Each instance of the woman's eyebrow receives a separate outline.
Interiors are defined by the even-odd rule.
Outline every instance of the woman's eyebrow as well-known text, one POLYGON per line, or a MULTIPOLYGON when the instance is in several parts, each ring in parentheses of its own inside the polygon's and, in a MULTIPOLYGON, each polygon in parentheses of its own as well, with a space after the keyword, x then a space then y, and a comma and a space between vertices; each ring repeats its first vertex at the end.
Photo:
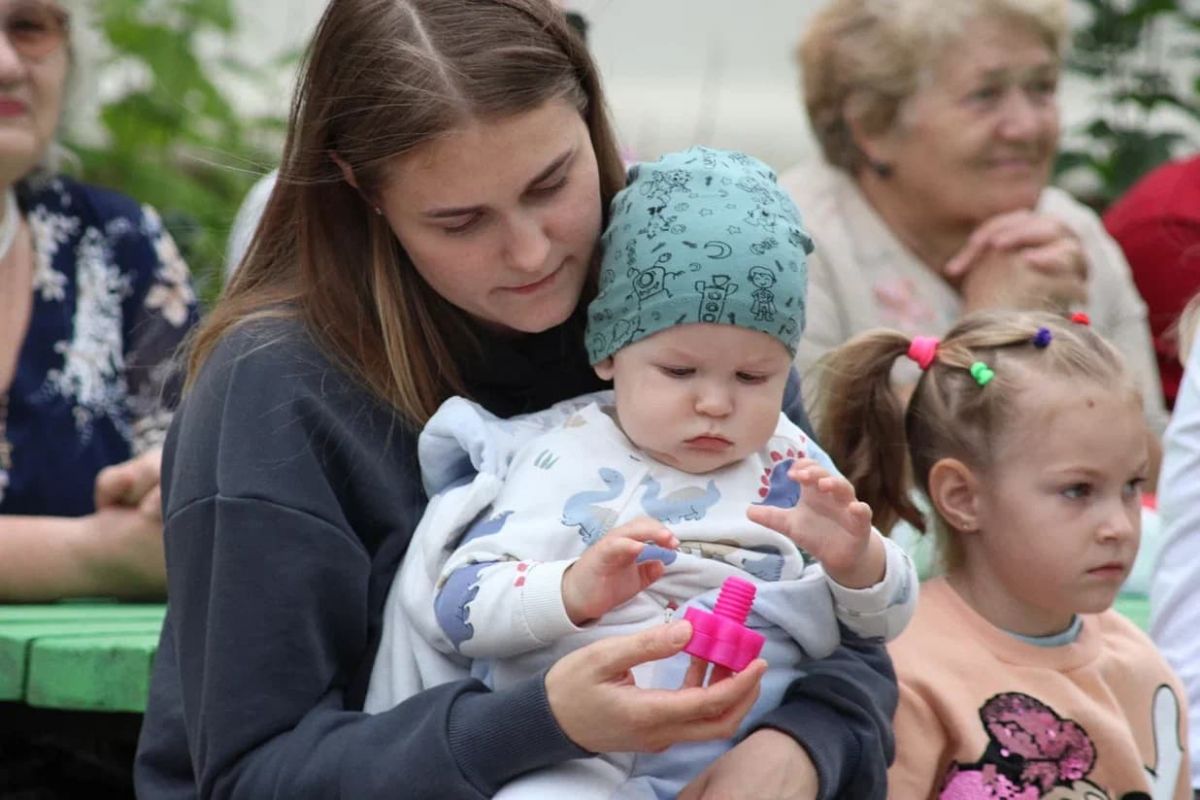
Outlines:
MULTIPOLYGON (((525 190, 532 188, 546 180, 556 172, 565 164, 573 158, 577 149, 573 146, 553 160, 549 165, 535 176, 527 185, 525 190)), ((480 211, 481 206, 469 206, 452 208, 436 209, 425 212, 424 216, 435 219, 465 216, 480 211)))
POLYGON ((575 156, 576 148, 572 146, 556 158, 543 170, 527 184, 527 189, 532 188, 545 181, 556 172, 565 164, 575 156))
POLYGON ((1058 72, 1058 63, 1051 61, 1040 62, 1040 63, 1016 67, 997 67, 985 70, 978 76, 985 81, 1006 81, 1013 77, 1020 79, 1031 77, 1051 76, 1058 72))

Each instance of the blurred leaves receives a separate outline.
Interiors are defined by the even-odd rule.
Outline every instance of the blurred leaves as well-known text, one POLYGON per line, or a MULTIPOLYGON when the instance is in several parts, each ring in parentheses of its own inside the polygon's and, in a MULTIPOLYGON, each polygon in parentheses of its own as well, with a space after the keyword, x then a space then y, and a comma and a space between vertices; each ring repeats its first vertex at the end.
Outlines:
POLYGON ((1200 15, 1186 11, 1177 0, 1078 0, 1090 11, 1089 21, 1075 31, 1067 68, 1096 82, 1102 89, 1092 117, 1080 127, 1078 147, 1062 149, 1055 170, 1059 177, 1082 171, 1095 183, 1095 196, 1086 199, 1103 208, 1152 168, 1178 154, 1181 147, 1197 145, 1180 120, 1200 122, 1200 76, 1179 80, 1179 61, 1192 65, 1200 53, 1194 33, 1200 32, 1200 15))
POLYGON ((228 43, 238 31, 231 0, 173 0, 164 3, 141 0, 96 0, 97 18, 113 54, 100 68, 131 76, 117 96, 102 106, 99 120, 105 139, 99 144, 68 138, 67 146, 80 157, 83 179, 124 192, 158 209, 191 267, 202 298, 211 303, 221 288, 225 246, 233 218, 244 196, 257 177, 274 163, 273 144, 279 140, 284 121, 277 117, 247 117, 233 107, 225 82, 251 87, 267 85, 268 71, 279 64, 255 67, 227 54, 227 46, 214 58, 209 53, 214 43, 228 43))

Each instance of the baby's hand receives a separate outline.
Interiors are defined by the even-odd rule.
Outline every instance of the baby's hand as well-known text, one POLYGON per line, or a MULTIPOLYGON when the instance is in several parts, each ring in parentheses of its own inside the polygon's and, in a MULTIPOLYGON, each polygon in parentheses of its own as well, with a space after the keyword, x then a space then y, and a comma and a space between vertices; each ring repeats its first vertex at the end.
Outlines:
POLYGON ((813 459, 798 459, 790 469, 787 475, 801 486, 800 499, 792 509, 754 505, 749 508, 747 515, 752 521, 782 533, 818 560, 831 578, 847 588, 865 588, 874 585, 884 578, 886 555, 882 538, 871 529, 872 511, 867 504, 857 500, 853 487, 844 477, 832 475, 813 459))
POLYGON ((595 619, 634 596, 662 576, 666 563, 673 562, 679 542, 661 523, 648 517, 641 517, 612 530, 590 547, 563 575, 562 590, 564 605, 572 622, 578 626, 595 619))

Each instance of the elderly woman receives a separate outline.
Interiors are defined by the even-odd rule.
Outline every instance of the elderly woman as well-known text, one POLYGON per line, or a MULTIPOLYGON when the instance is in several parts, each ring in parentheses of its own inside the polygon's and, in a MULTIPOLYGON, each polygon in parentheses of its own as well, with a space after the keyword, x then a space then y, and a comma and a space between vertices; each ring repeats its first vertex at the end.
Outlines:
MULTIPOLYGON (((781 177, 817 235, 817 251, 810 263, 809 320, 797 361, 803 371, 827 350, 869 327, 887 326, 912 334, 940 335, 967 311, 995 307, 1046 307, 1087 312, 1094 327, 1118 347, 1138 376, 1151 428, 1159 433, 1166 424, 1145 311, 1123 256, 1094 213, 1047 183, 1060 134, 1056 93, 1067 26, 1067 0, 833 0, 814 19, 799 47, 808 115, 827 164, 803 164, 781 177)), ((898 381, 915 382, 917 366, 908 364, 898 381)))
POLYGON ((157 486, 162 441, 169 418, 164 402, 172 395, 172 354, 197 317, 187 269, 154 211, 120 195, 83 184, 52 171, 52 152, 72 59, 67 11, 51 0, 0 0, 0 601, 49 599, 73 595, 161 596, 165 583, 157 486))

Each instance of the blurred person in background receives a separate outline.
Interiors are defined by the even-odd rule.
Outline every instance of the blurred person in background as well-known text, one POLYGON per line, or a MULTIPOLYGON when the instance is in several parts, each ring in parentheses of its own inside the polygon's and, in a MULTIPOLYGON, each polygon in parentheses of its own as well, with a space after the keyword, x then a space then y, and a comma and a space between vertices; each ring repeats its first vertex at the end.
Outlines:
POLYGON ((1200 599, 1195 588, 1200 584, 1200 348, 1197 344, 1197 330, 1200 323, 1200 293, 1196 293, 1183 312, 1177 329, 1181 361, 1185 366, 1171 420, 1164 438, 1164 457, 1158 498, 1164 541, 1154 570, 1150 588, 1152 638, 1184 682, 1189 700, 1189 742, 1183 743, 1190 754, 1195 796, 1200 799, 1200 638, 1195 634, 1200 621, 1200 599))
POLYGON ((1161 379, 1162 392, 1168 407, 1173 406, 1180 387, 1185 360, 1181 358, 1181 344, 1177 324, 1184 305, 1200 288, 1200 155, 1163 164, 1146 175, 1105 211, 1103 219, 1108 231, 1120 245, 1130 265, 1135 283, 1148 308, 1148 318, 1161 379))
MULTIPOLYGON (((1087 311, 1094 327, 1123 353, 1145 398, 1150 429, 1160 434, 1166 422, 1146 313, 1122 253, 1091 210, 1048 183, 1059 140, 1058 81, 1068 29, 1066 0, 891 0, 833 0, 813 18, 798 48, 807 113, 825 160, 791 168, 780 177, 819 236, 810 266, 809 327, 797 359, 803 373, 825 352, 866 329, 882 326, 912 334, 941 335, 967 312, 993 307, 1087 311)), ((911 389, 919 373, 910 363, 897 367, 896 380, 911 389)))
POLYGON ((56 171, 56 136, 73 62, 68 10, 52 0, 0 0, 0 305, 0 601, 35 601, 85 595, 161 598, 165 588, 160 501, 157 489, 162 444, 176 392, 173 353, 197 318, 197 307, 187 267, 155 211, 119 194, 79 182, 56 171))

